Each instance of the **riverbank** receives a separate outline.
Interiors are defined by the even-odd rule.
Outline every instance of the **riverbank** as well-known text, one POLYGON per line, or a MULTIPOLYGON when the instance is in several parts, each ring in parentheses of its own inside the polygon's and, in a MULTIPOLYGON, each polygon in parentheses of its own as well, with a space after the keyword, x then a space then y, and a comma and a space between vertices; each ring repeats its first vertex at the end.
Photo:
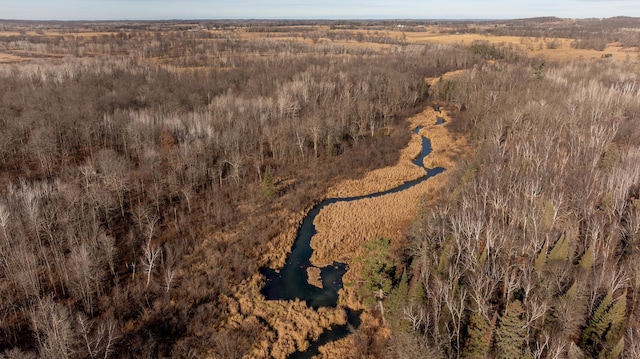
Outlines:
MULTIPOLYGON (((315 250, 312 264, 323 267, 337 261, 349 264, 349 270, 342 278, 346 288, 341 290, 337 308, 326 307, 315 310, 301 300, 265 300, 262 291, 265 287, 264 277, 257 275, 247 279, 245 284, 234 290, 235 296, 225 298, 230 315, 229 327, 242 328, 259 322, 271 329, 252 345, 252 356, 286 358, 290 353, 303 351, 333 325, 344 325, 346 321, 345 306, 355 310, 365 309, 356 296, 353 284, 358 280, 359 266, 352 260, 360 254, 360 246, 368 240, 384 236, 392 239, 395 246, 405 246, 403 232, 417 214, 419 204, 423 197, 430 199, 447 182, 448 170, 437 175, 436 179, 423 181, 411 188, 381 196, 331 204, 321 209, 315 223, 320 233, 312 237, 312 246, 315 250)), ((423 136, 430 139, 431 154, 425 158, 424 163, 427 168, 441 167, 452 168, 458 156, 468 151, 468 145, 464 138, 455 136, 447 129, 453 120, 444 112, 437 112, 430 107, 408 119, 407 125, 411 130, 421 127, 419 135, 413 135, 408 144, 401 152, 400 159, 396 165, 372 171, 359 180, 348 180, 330 189, 328 193, 341 198, 365 195, 394 188, 404 182, 425 176, 424 170, 411 163, 421 153, 423 136), (438 117, 444 119, 444 124, 436 125, 438 117)), ((283 263, 289 252, 283 250, 292 246, 295 234, 303 220, 310 213, 289 213, 290 230, 280 233, 279 248, 274 247, 264 254, 270 263, 283 263)), ((351 336, 321 346, 318 351, 320 357, 351 357, 357 340, 351 336)), ((381 342, 390 335, 390 330, 382 324, 374 313, 363 312, 359 332, 368 332, 367 336, 381 342)), ((315 280, 310 281, 318 288, 317 275, 315 280)), ((281 264, 272 268, 282 268, 281 264)))
MULTIPOLYGON (((322 267, 337 261, 349 264, 349 269, 344 279, 344 283, 357 281, 358 265, 351 260, 358 256, 363 243, 381 237, 386 237, 397 242, 404 236, 403 232, 415 217, 422 198, 430 199, 446 182, 449 174, 445 171, 434 179, 423 182, 403 191, 375 198, 366 198, 359 201, 334 203, 324 208, 316 218, 315 225, 318 232, 312 239, 311 244, 314 251, 311 260, 313 266, 322 267)), ((403 152, 399 163, 395 166, 373 171, 360 180, 352 180, 341 183, 331 189, 330 193, 339 194, 343 197, 370 194, 372 189, 389 189, 403 182, 414 180, 425 172, 411 163, 411 159, 416 157, 420 150, 421 136, 427 137, 432 143, 432 153, 424 159, 424 163, 427 168, 442 167, 450 169, 461 155, 469 151, 470 147, 465 138, 453 135, 448 128, 452 120, 445 112, 437 112, 432 108, 428 108, 407 120, 412 129, 423 125, 419 136, 414 136, 403 152), (436 125, 436 117, 445 118, 445 124, 436 125)), ((346 289, 346 303, 352 306, 357 302, 346 289)))
MULTIPOLYGON (((340 303, 354 309, 365 309, 356 295, 357 284, 362 267, 354 259, 361 255, 362 245, 368 241, 383 237, 390 238, 393 246, 403 247, 405 239, 404 231, 415 218, 421 201, 433 201, 438 192, 447 182, 452 169, 459 158, 465 154, 471 152, 471 146, 465 137, 454 135, 448 127, 454 120, 445 111, 439 112, 430 107, 407 120, 412 129, 422 126, 418 136, 414 136, 402 153, 401 159, 397 165, 373 171, 360 180, 345 181, 330 189, 329 194, 343 197, 361 195, 395 187, 402 183, 424 175, 424 171, 410 162, 420 151, 421 138, 426 137, 431 141, 432 153, 423 160, 426 168, 444 167, 449 170, 403 191, 374 198, 366 198, 358 201, 334 203, 321 210, 314 223, 318 232, 311 240, 311 245, 314 251, 311 260, 313 266, 322 267, 336 261, 347 263, 349 267, 343 278, 345 285, 340 294, 340 303), (436 124, 437 117, 445 120, 441 125, 436 124)), ((335 357, 335 355, 347 355, 355 346, 354 338, 350 336, 321 348, 321 357, 335 357)), ((374 315, 362 315, 362 326, 380 336, 391 335, 374 315)))

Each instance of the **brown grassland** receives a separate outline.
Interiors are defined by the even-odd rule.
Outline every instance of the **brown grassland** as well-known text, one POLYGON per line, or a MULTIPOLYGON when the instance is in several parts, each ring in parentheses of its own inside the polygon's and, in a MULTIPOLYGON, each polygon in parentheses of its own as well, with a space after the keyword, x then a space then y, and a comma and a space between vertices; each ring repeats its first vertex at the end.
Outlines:
MULTIPOLYGON (((443 32, 443 27, 433 26, 426 26, 419 32, 406 32, 395 29, 389 30, 354 30, 355 34, 373 35, 407 43, 433 43, 449 45, 454 44, 469 45, 475 42, 484 42, 500 46, 510 46, 524 52, 531 57, 539 57, 552 61, 568 61, 584 59, 588 60, 599 59, 605 54, 619 61, 629 61, 635 63, 639 62, 638 56, 640 52, 638 46, 626 46, 618 42, 608 42, 603 50, 574 48, 570 45, 576 39, 557 37, 520 36, 497 35, 473 33, 457 33, 451 29, 455 33, 443 32)), ((377 50, 388 50, 390 45, 378 42, 363 40, 334 40, 322 37, 317 41, 352 47, 369 48, 377 50)), ((294 36, 286 36, 280 33, 267 33, 268 38, 273 39, 311 43, 312 40, 306 37, 294 36)), ((239 37, 251 39, 263 38, 266 33, 258 32, 246 32, 238 29, 239 37)), ((314 29, 321 32, 328 31, 328 26, 321 26, 314 29)))
MULTIPOLYGON (((467 45, 477 42, 486 42, 493 45, 510 46, 525 52, 528 56, 539 57, 552 61, 566 61, 584 59, 599 59, 605 54, 619 61, 630 61, 638 64, 639 47, 635 46, 625 46, 619 42, 609 42, 603 50, 574 48, 570 45, 576 39, 556 37, 493 35, 489 33, 458 33, 454 27, 426 25, 417 32, 400 31, 397 27, 374 30, 353 30, 348 34, 374 35, 379 38, 406 43, 433 43, 449 45, 454 44, 467 45)), ((291 41, 309 44, 316 42, 346 47, 388 51, 392 46, 378 41, 380 40, 367 40, 366 35, 364 40, 323 38, 321 34, 331 31, 338 32, 346 30, 332 30, 326 25, 306 26, 308 31, 318 33, 320 37, 310 38, 308 34, 301 35, 280 30, 276 32, 270 32, 268 27, 261 31, 247 31, 252 28, 236 27, 208 30, 213 36, 236 36, 240 38, 252 40, 291 41)), ((89 29, 80 32, 42 31, 0 31, 0 36, 4 37, 26 35, 42 37, 57 38, 116 36, 118 32, 108 31, 93 31, 89 29)), ((19 55, 0 52, 0 62, 11 62, 20 61, 32 57, 29 53, 19 55)), ((38 54, 38 56, 56 56, 53 54, 38 54)))

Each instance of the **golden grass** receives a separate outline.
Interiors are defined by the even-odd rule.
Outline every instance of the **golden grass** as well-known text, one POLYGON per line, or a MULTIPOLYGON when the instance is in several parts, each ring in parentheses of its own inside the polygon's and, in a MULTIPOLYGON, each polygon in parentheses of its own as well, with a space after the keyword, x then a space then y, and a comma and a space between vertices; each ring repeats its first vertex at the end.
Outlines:
MULTIPOLYGON (((458 43, 465 44, 469 44, 475 41, 486 41, 493 44, 505 43, 519 45, 522 37, 512 36, 490 36, 478 34, 443 34, 431 32, 410 32, 405 34, 405 37, 408 42, 434 42, 444 44, 458 43)), ((393 38, 400 37, 402 36, 402 32, 392 31, 394 32, 389 32, 389 36, 393 38)))
MULTIPOLYGON (((464 44, 468 45, 475 41, 485 41, 494 45, 506 44, 514 46, 525 52, 530 56, 534 57, 539 56, 551 61, 562 61, 584 59, 599 59, 608 53, 613 60, 639 62, 640 50, 636 47, 623 47, 616 43, 610 43, 604 51, 571 48, 571 43, 574 39, 564 38, 525 37, 515 36, 500 36, 481 34, 451 34, 441 33, 442 28, 434 27, 428 27, 426 32, 378 31, 374 31, 377 35, 384 36, 394 39, 403 39, 410 43, 464 44)), ((269 33, 249 32, 239 29, 238 33, 243 38, 252 39, 265 38, 281 40, 297 41, 312 44, 311 40, 297 37, 286 36, 286 33, 269 33)), ((375 50, 382 50, 389 49, 391 45, 377 43, 340 40, 338 42, 323 38, 318 42, 329 43, 351 47, 366 47, 375 50)), ((354 33, 360 32, 364 34, 372 33, 370 30, 344 30, 354 33)))
POLYGON ((262 260, 258 265, 274 268, 280 268, 284 266, 287 257, 295 241, 298 229, 311 206, 307 210, 294 213, 285 209, 275 209, 278 213, 278 217, 283 218, 288 218, 288 224, 285 230, 281 231, 274 239, 265 244, 267 248, 261 248, 261 253, 255 253, 262 260), (287 250, 282 250, 286 248, 287 250))
POLYGON ((18 36, 21 35, 20 32, 16 31, 0 31, 0 37, 18 36))
POLYGON ((321 278, 321 268, 311 266, 307 268, 308 283, 319 288, 323 288, 323 286, 321 278))
POLYGON ((310 342, 316 340, 322 333, 333 325, 344 325, 346 321, 346 314, 343 309, 326 307, 315 310, 309 307, 303 301, 268 301, 259 293, 261 285, 261 277, 258 273, 244 281, 234 292, 233 296, 222 296, 221 303, 228 315, 226 321, 220 324, 220 328, 209 328, 214 336, 216 330, 241 328, 257 322, 265 322, 270 330, 263 332, 260 338, 253 343, 249 358, 284 358, 296 351, 302 351, 308 348, 310 342))
MULTIPOLYGON (((439 77, 435 78, 426 78, 425 81, 431 85, 435 85, 435 83, 441 79, 444 80, 448 80, 463 74, 469 71, 470 70, 464 69, 460 69, 462 70, 457 70, 448 72, 439 77)), ((446 112, 445 114, 444 112, 439 116, 442 117, 446 116, 446 112)))
MULTIPOLYGON (((267 330, 262 331, 260 337, 252 344, 251 353, 246 357, 253 358, 285 358, 295 351, 304 350, 326 330, 333 325, 342 325, 346 323, 346 314, 343 308, 322 308, 315 310, 309 307, 302 301, 266 300, 260 292, 263 285, 263 278, 258 272, 231 290, 233 296, 222 296, 220 305, 227 314, 226 320, 217 327, 208 328, 206 333, 200 335, 216 335, 216 331, 237 329, 266 324, 267 330)), ((289 218, 288 228, 268 243, 268 247, 250 248, 248 256, 260 258, 259 265, 277 268, 283 266, 290 249, 293 245, 300 222, 306 214, 306 210, 295 213, 283 208, 274 208, 274 215, 289 218)), ((204 241, 200 250, 207 252, 214 251, 216 242, 235 242, 240 233, 232 232, 220 232, 204 241)), ((191 271, 206 274, 215 263, 198 262, 192 265, 191 271)), ((320 268, 310 268, 311 284, 321 287, 320 268), (318 283, 313 283, 313 278, 317 279, 318 283)))
POLYGON ((383 237, 389 238, 393 241, 398 241, 403 237, 404 231, 416 216, 421 197, 432 194, 436 188, 442 185, 438 181, 446 181, 445 174, 424 182, 404 191, 375 198, 364 199, 360 201, 345 203, 337 203, 326 207, 316 218, 315 222, 318 233, 312 238, 311 245, 314 250, 311 261, 315 266, 325 266, 330 264, 335 260, 349 264, 349 268, 343 279, 346 285, 341 296, 341 302, 355 308, 359 308, 358 301, 348 283, 354 284, 358 281, 361 268, 358 262, 353 260, 361 255, 361 246, 368 241, 383 237))
MULTIPOLYGON (((319 348, 319 355, 315 356, 314 359, 352 358, 368 358, 359 351, 357 341, 363 338, 358 338, 354 335, 350 335, 337 341, 331 342, 319 348)), ((363 312, 361 316, 362 323, 358 330, 367 333, 371 336, 369 344, 376 347, 384 346, 384 342, 390 337, 391 333, 388 327, 383 326, 379 319, 373 316, 371 313, 363 312)))
MULTIPOLYGON (((411 161, 418 156, 421 150, 421 136, 425 136, 431 140, 433 149, 432 154, 426 157, 424 163, 427 168, 442 167, 448 168, 453 166, 456 158, 464 153, 467 149, 460 139, 454 139, 446 129, 446 124, 439 126, 435 125, 436 117, 443 117, 448 124, 452 119, 444 112, 436 113, 431 107, 409 119, 411 127, 424 126, 419 136, 415 135, 411 138, 408 145, 402 150, 399 162, 394 166, 377 169, 367 173, 362 179, 346 180, 328 189, 328 197, 336 197, 340 198, 358 196, 384 191, 398 186, 405 182, 417 179, 424 175, 424 171, 414 165, 411 161)), ((448 78, 462 74, 466 70, 458 70, 444 75, 442 78, 448 78)), ((429 81, 437 81, 437 79, 429 79, 429 81)))
POLYGON ((530 51, 529 54, 534 56, 538 55, 553 61, 558 61, 584 59, 601 59, 606 54, 611 55, 612 60, 638 62, 638 48, 632 47, 623 47, 616 44, 609 44, 604 51, 591 50, 585 49, 576 49, 565 47, 558 49, 546 49, 535 51, 530 51))
POLYGON ((25 60, 25 58, 15 55, 3 53, 0 53, 0 63, 6 63, 17 62, 25 60))

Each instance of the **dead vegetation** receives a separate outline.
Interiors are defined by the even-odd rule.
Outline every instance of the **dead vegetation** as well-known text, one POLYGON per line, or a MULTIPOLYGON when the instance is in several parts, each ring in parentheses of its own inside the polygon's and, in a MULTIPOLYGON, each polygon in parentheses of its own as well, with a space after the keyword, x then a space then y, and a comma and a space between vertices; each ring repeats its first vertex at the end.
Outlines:
MULTIPOLYGON (((491 118, 502 124, 512 114, 493 108, 514 109, 530 92, 511 93, 530 84, 535 95, 555 87, 560 94, 575 93, 568 101, 543 96, 520 111, 533 116, 541 111, 555 120, 570 117, 624 119, 614 141, 594 142, 601 150, 602 176, 573 187, 585 188, 605 177, 616 189, 587 200, 584 207, 629 219, 606 227, 578 221, 580 244, 587 234, 621 226, 628 232, 636 219, 618 182, 625 174, 615 167, 633 156, 626 146, 635 142, 634 106, 627 106, 637 91, 636 75, 625 68, 638 60, 632 31, 609 31, 602 51, 603 39, 567 44, 567 32, 535 40, 531 33, 448 34, 463 29, 488 32, 465 24, 448 23, 434 27, 411 23, 400 33, 395 23, 294 23, 218 22, 58 23, 0 22, 0 291, 0 355, 60 357, 283 357, 305 348, 326 329, 347 320, 343 308, 313 310, 301 302, 265 301, 261 295, 260 266, 282 266, 306 210, 325 195, 348 196, 387 189, 419 174, 407 161, 418 152, 419 142, 410 138, 410 130, 420 123, 435 149, 424 164, 450 170, 405 192, 381 198, 331 206, 317 220, 320 233, 314 243, 317 264, 339 258, 351 264, 344 283, 358 282, 358 264, 352 261, 365 241, 382 235, 394 239, 395 251, 407 257, 406 227, 419 210, 420 197, 427 201, 460 194, 475 176, 474 170, 459 176, 452 173, 458 157, 485 150, 467 147, 465 133, 475 141, 507 139, 504 151, 522 150, 509 126, 493 132, 480 125, 491 118), (600 76, 594 85, 579 75, 583 63, 558 68, 525 58, 527 51, 550 58, 613 54, 592 66, 589 73, 600 76), (434 78, 432 93, 457 114, 442 127, 433 126, 435 112, 429 108, 405 123, 408 113, 424 106, 427 93, 424 77, 434 78), (456 177, 465 179, 457 192, 443 192, 440 185, 456 177), (373 168, 381 168, 360 179, 327 189, 344 178, 356 178, 373 168), (504 77, 506 62, 518 67, 515 80, 504 77), (603 106, 607 111, 585 106, 579 95, 603 106), (457 77, 441 76, 453 70, 473 69, 457 77), (264 34, 247 30, 259 24, 264 34), (621 42, 606 40, 616 33, 621 42)), ((356 334, 321 348, 322 356, 381 356, 393 344, 402 348, 404 338, 433 354, 453 344, 434 340, 423 345, 410 335, 430 332, 418 316, 421 302, 414 301, 396 318, 406 325, 405 314, 414 319, 411 329, 391 334, 374 311, 365 312, 356 334)), ((340 304, 362 309, 354 287, 346 286, 340 304)), ((513 232, 530 234, 531 215, 519 212, 509 217, 523 219, 513 232)), ((591 304, 604 300, 602 286, 592 285, 591 304)), ((444 326, 457 329, 460 341, 464 316, 444 326)), ((450 245, 433 249, 444 258, 454 248, 450 245)), ((584 131, 608 134, 595 123, 584 131)), ((582 217, 604 221, 606 216, 589 213, 582 217)), ((515 161, 526 168, 531 156, 515 161)), ((536 199, 535 211, 548 206, 536 199)), ((596 271, 608 274, 598 259, 596 271)), ((636 192, 630 191, 629 203, 635 203, 636 192)), ((611 300, 620 303, 620 289, 611 300)), ((505 313, 499 304, 491 313, 505 313)), ((637 336, 628 332, 629 343, 637 336)))
MULTIPOLYGON (((315 219, 317 233, 312 239, 311 245, 314 251, 311 260, 313 265, 321 267, 337 261, 347 263, 349 267, 343 278, 346 287, 340 292, 340 303, 355 309, 365 309, 356 293, 362 270, 361 264, 353 259, 362 255, 362 245, 369 241, 380 238, 390 238, 394 246, 399 249, 405 246, 405 230, 415 219, 421 204, 433 202, 435 197, 447 183, 449 170, 439 175, 403 191, 374 198, 368 198, 356 201, 334 203, 324 208, 315 219)), ((407 168, 407 163, 416 168, 410 161, 420 152, 414 148, 421 135, 431 139, 433 152, 424 159, 428 166, 445 166, 452 171, 459 156, 471 153, 471 147, 463 136, 456 136, 447 128, 454 120, 444 112, 436 113, 432 107, 427 109, 409 119, 410 128, 424 126, 419 135, 415 135, 401 157, 400 163, 388 169, 381 169, 374 172, 394 172, 400 174, 403 168, 407 168), (435 125, 437 116, 445 117, 448 122, 442 125, 435 125)), ((366 175, 359 184, 353 180, 345 182, 348 186, 345 192, 350 188, 377 188, 366 184, 374 178, 366 175)), ((388 188, 396 182, 384 182, 378 188, 388 188)), ((335 192, 343 189, 340 184, 333 188, 335 192)), ((331 348, 337 348, 339 344, 331 344, 331 348)), ((377 324, 367 323, 366 325, 374 326, 377 324)), ((338 349, 326 349, 330 351, 338 349)))

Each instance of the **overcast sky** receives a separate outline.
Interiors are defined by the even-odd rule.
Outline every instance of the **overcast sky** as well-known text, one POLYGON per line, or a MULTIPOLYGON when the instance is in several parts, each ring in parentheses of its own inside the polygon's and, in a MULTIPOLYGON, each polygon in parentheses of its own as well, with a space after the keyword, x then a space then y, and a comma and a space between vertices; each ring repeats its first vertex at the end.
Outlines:
POLYGON ((553 16, 568 18, 575 18, 625 16, 640 16, 640 0, 538 0, 534 1, 504 0, 485 1, 473 0, 329 0, 319 1, 291 0, 85 0, 0 0, 0 19, 63 20, 90 20, 213 19, 351 19, 496 19, 553 16))

